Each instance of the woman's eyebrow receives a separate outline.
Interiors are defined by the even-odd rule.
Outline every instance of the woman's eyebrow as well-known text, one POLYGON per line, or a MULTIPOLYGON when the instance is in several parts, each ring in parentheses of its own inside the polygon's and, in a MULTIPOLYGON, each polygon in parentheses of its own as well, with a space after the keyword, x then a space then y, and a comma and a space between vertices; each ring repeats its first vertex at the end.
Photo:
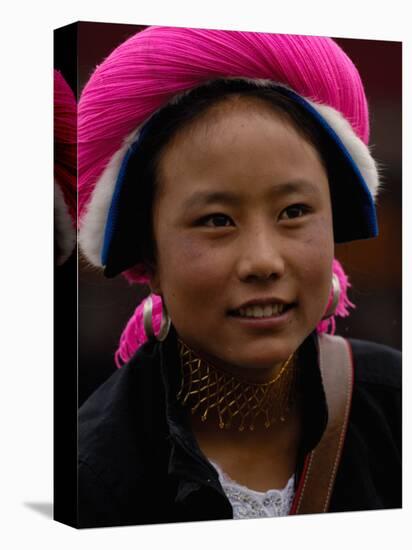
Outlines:
POLYGON ((235 205, 242 202, 242 198, 238 194, 230 192, 224 191, 197 191, 192 194, 184 201, 182 206, 184 210, 190 210, 195 207, 200 206, 207 206, 207 205, 219 203, 235 205))
POLYGON ((302 193, 319 196, 321 193, 320 187, 313 182, 307 179, 296 179, 298 180, 293 180, 276 184, 270 190, 268 194, 272 196, 284 196, 289 194, 298 193, 302 193))
MULTIPOLYGON (((237 205, 241 204, 244 199, 241 195, 233 192, 225 191, 196 191, 183 202, 182 207, 185 211, 190 210, 195 207, 206 206, 213 204, 220 203, 224 204, 237 205)), ((319 196, 321 192, 318 186, 306 179, 301 179, 279 183, 271 187, 267 192, 267 197, 280 196, 284 196, 299 192, 307 194, 319 196)))

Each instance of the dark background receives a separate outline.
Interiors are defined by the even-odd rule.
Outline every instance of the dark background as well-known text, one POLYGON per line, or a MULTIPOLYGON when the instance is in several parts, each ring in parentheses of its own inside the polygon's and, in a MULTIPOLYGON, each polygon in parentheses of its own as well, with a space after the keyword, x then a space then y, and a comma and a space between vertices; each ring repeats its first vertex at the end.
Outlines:
MULTIPOLYGON (((347 336, 366 339, 401 349, 401 288, 402 214, 401 209, 402 183, 402 44, 398 42, 334 38, 356 64, 364 83, 369 104, 371 120, 371 132, 370 143, 373 153, 381 168, 383 188, 378 200, 379 237, 373 240, 340 245, 336 248, 336 256, 342 263, 352 283, 349 297, 357 306, 349 318, 337 321, 337 333, 347 336)), ((122 329, 145 293, 144 287, 131 286, 121 277, 109 280, 80 260, 79 279, 79 404, 115 370, 114 355, 122 329)), ((70 55, 63 47, 59 55, 55 55, 55 67, 60 69, 78 96, 96 66, 119 44, 144 26, 82 22, 78 24, 78 78, 69 61, 70 55)))

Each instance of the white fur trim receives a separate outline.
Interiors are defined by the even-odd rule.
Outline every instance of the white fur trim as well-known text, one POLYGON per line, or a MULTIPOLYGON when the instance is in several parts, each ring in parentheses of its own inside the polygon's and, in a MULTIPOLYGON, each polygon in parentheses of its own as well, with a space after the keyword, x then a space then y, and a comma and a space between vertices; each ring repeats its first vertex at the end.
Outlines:
POLYGON ((93 190, 86 212, 83 217, 79 232, 79 245, 86 258, 95 266, 102 267, 101 256, 106 222, 120 167, 123 159, 129 147, 137 138, 140 132, 140 128, 128 136, 124 141, 122 146, 113 156, 101 176, 97 181, 93 190))
POLYGON ((76 234, 67 204, 66 204, 62 190, 56 181, 54 183, 54 207, 55 233, 54 238, 56 239, 58 246, 58 252, 56 255, 56 264, 61 265, 68 259, 75 247, 76 241, 76 234))
MULTIPOLYGON (((94 266, 102 267, 101 256, 106 222, 119 170, 123 159, 130 145, 137 140, 142 126, 148 121, 151 116, 126 138, 121 147, 112 157, 106 168, 96 183, 80 227, 79 236, 79 244, 85 256, 94 266)), ((340 112, 330 106, 319 104, 305 98, 320 115, 324 118, 337 134, 349 152, 363 177, 373 197, 376 196, 379 186, 379 178, 376 164, 368 148, 356 134, 350 124, 340 112)), ((258 79, 242 78, 242 80, 263 86, 276 85, 288 88, 288 86, 265 79, 258 79)), ((168 103, 176 103, 192 90, 188 89, 175 95, 168 103)), ((236 77, 228 77, 225 79, 241 79, 236 77)), ((163 106, 156 111, 163 109, 163 106)), ((203 83, 212 82, 211 80, 203 83)))
POLYGON ((365 181, 370 192, 374 199, 377 195, 379 187, 379 176, 376 163, 372 156, 368 147, 356 134, 347 120, 342 114, 330 106, 317 104, 311 101, 308 101, 329 124, 339 137, 351 156, 358 168, 365 181))

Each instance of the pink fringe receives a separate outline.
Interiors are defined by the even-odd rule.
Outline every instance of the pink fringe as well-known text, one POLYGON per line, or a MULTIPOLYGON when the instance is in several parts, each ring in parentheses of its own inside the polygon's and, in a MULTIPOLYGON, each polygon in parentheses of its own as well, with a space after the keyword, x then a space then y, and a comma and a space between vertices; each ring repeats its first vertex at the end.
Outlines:
MULTIPOLYGON (((143 311, 145 302, 145 298, 137 307, 133 315, 128 322, 121 336, 118 349, 115 354, 115 362, 117 367, 119 368, 128 361, 143 344, 148 340, 144 329, 143 320, 143 311)), ((152 320, 155 333, 158 333, 160 328, 162 312, 162 301, 160 296, 152 295, 153 305, 153 311, 152 320)))
MULTIPOLYGON (((351 286, 349 282, 348 277, 345 273, 342 266, 338 260, 334 259, 332 269, 333 273, 336 274, 339 280, 341 290, 338 303, 335 314, 331 317, 319 323, 316 328, 318 334, 323 333, 327 333, 334 334, 336 330, 336 322, 335 318, 338 317, 344 318, 350 315, 350 308, 355 308, 356 306, 349 300, 347 292, 349 287, 351 286)), ((327 310, 333 298, 333 294, 331 293, 326 310, 327 310)))
MULTIPOLYGON (((147 340, 143 325, 143 311, 145 300, 143 300, 136 309, 133 315, 127 324, 121 336, 119 346, 115 354, 115 362, 118 369, 125 364, 147 340)), ((338 260, 334 259, 332 269, 339 279, 341 290, 340 296, 335 315, 328 319, 320 322, 316 327, 317 333, 323 333, 328 332, 334 335, 336 328, 336 324, 335 317, 347 317, 350 313, 350 308, 356 307, 349 299, 347 293, 349 287, 351 286, 342 266, 338 260)), ((152 295, 153 301, 153 325, 156 333, 159 331, 161 322, 162 308, 162 301, 160 296, 152 295)), ((134 272, 129 270, 128 278, 131 283, 145 278, 138 269, 134 272)), ((326 310, 332 300, 332 293, 331 295, 326 310)))
POLYGON ((76 226, 77 214, 77 106, 75 97, 73 92, 59 71, 54 70, 54 172, 55 180, 62 191, 74 227, 76 226))
POLYGON ((137 265, 123 272, 122 274, 128 281, 131 284, 135 283, 140 284, 148 284, 149 278, 145 269, 144 265, 138 263, 137 265))

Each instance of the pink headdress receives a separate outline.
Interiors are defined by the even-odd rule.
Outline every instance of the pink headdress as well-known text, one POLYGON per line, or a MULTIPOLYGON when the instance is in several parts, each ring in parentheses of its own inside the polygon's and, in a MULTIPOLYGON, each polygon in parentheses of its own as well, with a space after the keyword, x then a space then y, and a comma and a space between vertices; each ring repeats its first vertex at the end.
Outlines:
POLYGON ((76 241, 76 226, 77 212, 76 205, 77 195, 76 191, 77 181, 77 105, 73 92, 59 71, 54 70, 54 182, 55 204, 55 223, 57 246, 58 251, 56 259, 58 265, 64 263, 74 249, 76 241))
MULTIPOLYGON (((346 54, 330 38, 245 32, 162 27, 150 27, 130 38, 113 51, 95 71, 83 91, 79 103, 78 133, 79 145, 79 193, 80 245, 85 256, 94 265, 103 267, 102 255, 106 225, 120 171, 125 157, 139 138, 141 128, 154 113, 189 90, 218 78, 240 78, 266 85, 272 84, 281 85, 297 94, 329 128, 343 146, 370 197, 374 197, 379 186, 377 169, 367 146, 369 135, 368 108, 363 86, 358 71, 346 54)), ((140 309, 129 326, 128 336, 123 335, 122 342, 127 342, 119 353, 125 361, 141 342, 130 327, 139 320, 140 309)), ((343 289, 337 314, 346 315, 350 304, 346 297, 347 279, 336 261, 333 270, 339 274, 343 289)), ((141 282, 148 281, 142 265, 137 265, 131 271, 123 273, 131 280, 141 282)), ((319 329, 325 330, 325 322, 319 329)))

